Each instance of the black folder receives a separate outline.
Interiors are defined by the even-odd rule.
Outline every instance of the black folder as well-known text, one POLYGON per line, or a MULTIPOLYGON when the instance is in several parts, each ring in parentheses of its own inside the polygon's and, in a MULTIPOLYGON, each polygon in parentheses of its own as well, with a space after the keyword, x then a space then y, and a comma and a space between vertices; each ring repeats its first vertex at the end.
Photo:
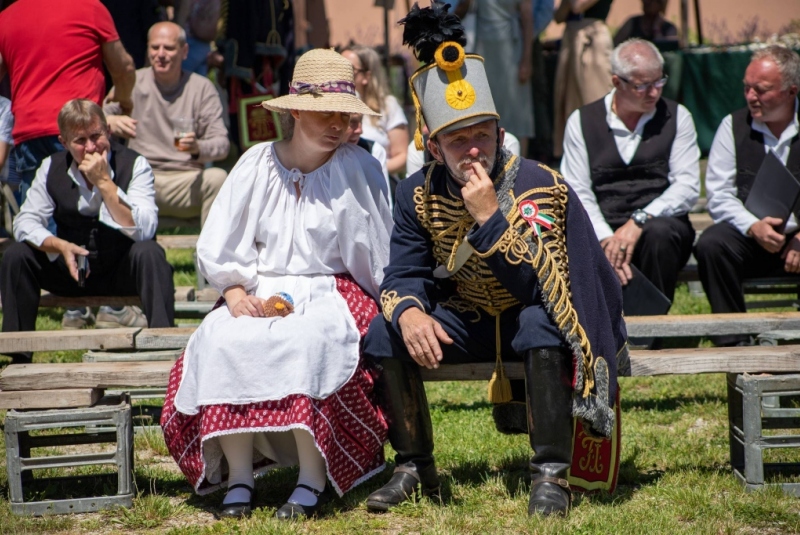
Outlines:
POLYGON ((625 316, 637 316, 662 315, 667 313, 671 305, 671 301, 648 279, 632 264, 629 264, 634 277, 626 285, 622 287, 623 301, 623 311, 625 316))
POLYGON ((783 224, 775 228, 777 232, 782 232, 790 215, 798 212, 800 197, 800 182, 770 149, 766 155, 756 175, 753 185, 745 203, 745 208, 760 219, 768 216, 783 219, 783 224))

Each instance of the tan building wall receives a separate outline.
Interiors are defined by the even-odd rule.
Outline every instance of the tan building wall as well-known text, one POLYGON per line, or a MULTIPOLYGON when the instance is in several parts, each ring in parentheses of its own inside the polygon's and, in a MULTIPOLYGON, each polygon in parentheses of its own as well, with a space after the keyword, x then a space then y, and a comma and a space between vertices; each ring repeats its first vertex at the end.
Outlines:
MULTIPOLYGON (((776 32, 784 28, 793 20, 800 22, 800 0, 700 0, 704 37, 715 42, 740 42, 741 37, 750 34, 748 30, 755 25, 758 34, 765 35, 769 32, 776 32)), ((377 45, 384 42, 383 8, 375 7, 375 0, 313 0, 317 2, 324 2, 325 10, 329 24, 330 41, 331 45, 344 45, 352 40, 361 44, 377 45)), ((395 25, 405 15, 413 1, 405 0, 395 0, 395 7, 389 13, 391 46, 393 51, 402 51, 402 27, 395 25)), ((620 27, 628 17, 639 13, 641 9, 641 0, 614 0, 608 22, 613 29, 620 27)), ((670 0, 666 17, 680 27, 680 0, 670 0)), ((546 32, 546 38, 559 38, 563 30, 563 25, 550 24, 546 32)), ((690 0, 690 35, 696 36, 694 18, 694 0, 690 0)), ((419 0, 420 5, 427 5, 426 0, 419 0)))

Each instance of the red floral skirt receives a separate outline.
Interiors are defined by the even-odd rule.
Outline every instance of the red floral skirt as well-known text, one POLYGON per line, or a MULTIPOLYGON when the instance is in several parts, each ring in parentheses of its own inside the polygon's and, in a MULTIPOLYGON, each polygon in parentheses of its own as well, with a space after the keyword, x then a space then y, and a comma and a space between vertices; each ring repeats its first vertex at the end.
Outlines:
MULTIPOLYGON (((340 496, 358 484, 384 469, 384 446, 387 436, 387 423, 373 398, 374 372, 361 361, 352 378, 335 393, 322 401, 302 395, 291 395, 279 400, 240 405, 227 404, 203 406, 196 415, 185 415, 175 410, 174 399, 181 382, 183 361, 183 354, 176 362, 171 371, 161 421, 167 447, 181 470, 199 494, 207 494, 225 485, 226 481, 210 482, 207 476, 207 458, 204 452, 204 443, 211 438, 227 434, 247 432, 274 432, 297 428, 305 429, 311 433, 326 462, 328 475, 333 487, 340 496)), ((366 334, 370 321, 379 312, 375 301, 348 276, 336 276, 337 289, 346 301, 362 337, 366 334)), ((255 456, 254 473, 262 473, 277 465, 272 459, 255 456)))

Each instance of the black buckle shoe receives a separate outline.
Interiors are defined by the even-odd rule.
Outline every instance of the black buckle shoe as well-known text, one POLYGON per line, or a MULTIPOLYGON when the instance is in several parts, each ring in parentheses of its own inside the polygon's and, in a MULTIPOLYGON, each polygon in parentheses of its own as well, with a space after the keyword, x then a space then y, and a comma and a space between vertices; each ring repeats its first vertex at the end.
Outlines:
POLYGON ((248 485, 239 483, 228 487, 228 492, 238 488, 246 488, 250 493, 250 502, 235 502, 227 504, 223 503, 220 510, 217 514, 217 519, 228 518, 245 518, 250 516, 252 512, 254 500, 254 489, 248 485))
POLYGON ((321 492, 305 484, 297 484, 295 488, 302 488, 308 490, 317 497, 317 503, 311 506, 303 505, 289 501, 279 508, 276 513, 276 518, 284 520, 290 520, 302 518, 309 518, 317 514, 320 508, 325 504, 331 500, 331 492, 328 484, 321 492))
POLYGON ((426 472, 433 472, 433 477, 424 477, 431 474, 420 474, 416 468, 404 465, 396 467, 390 480, 382 487, 369 495, 366 502, 368 510, 375 512, 385 512, 420 493, 424 496, 433 496, 438 495, 440 489, 433 464, 426 472), (427 480, 427 485, 423 483, 423 479, 427 480))
POLYGON ((567 479, 542 476, 534 478, 531 483, 531 492, 529 502, 528 512, 529 516, 536 514, 546 516, 555 515, 566 516, 570 508, 571 504, 572 498, 567 479))

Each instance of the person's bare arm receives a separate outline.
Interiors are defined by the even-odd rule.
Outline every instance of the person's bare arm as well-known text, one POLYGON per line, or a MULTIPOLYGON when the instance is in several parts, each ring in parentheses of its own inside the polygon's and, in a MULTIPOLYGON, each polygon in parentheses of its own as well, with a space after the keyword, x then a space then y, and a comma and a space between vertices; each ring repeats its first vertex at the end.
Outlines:
POLYGON ((570 0, 561 0, 559 5, 554 14, 554 21, 557 23, 564 23, 569 15, 571 8, 570 0))
POLYGON ((596 4, 599 0, 570 0, 571 7, 571 11, 574 13, 579 14, 584 12, 591 7, 596 4))
POLYGON ((523 42, 521 58, 518 68, 518 79, 520 84, 526 83, 532 74, 532 49, 534 37, 534 24, 532 4, 529 0, 522 0, 519 4, 519 9, 523 42))
POLYGON ((133 107, 132 98, 132 93, 136 78, 135 67, 133 60, 122 44, 120 40, 104 43, 102 46, 103 60, 111 76, 114 86, 113 101, 118 102, 122 109, 123 114, 130 115, 133 107))
POLYGON ((12 145, 4 141, 0 141, 0 169, 2 169, 6 162, 11 151, 12 145))
POLYGON ((387 169, 389 173, 398 173, 403 171, 406 165, 409 136, 406 124, 393 129, 388 132, 389 142, 389 154, 387 158, 387 169))

